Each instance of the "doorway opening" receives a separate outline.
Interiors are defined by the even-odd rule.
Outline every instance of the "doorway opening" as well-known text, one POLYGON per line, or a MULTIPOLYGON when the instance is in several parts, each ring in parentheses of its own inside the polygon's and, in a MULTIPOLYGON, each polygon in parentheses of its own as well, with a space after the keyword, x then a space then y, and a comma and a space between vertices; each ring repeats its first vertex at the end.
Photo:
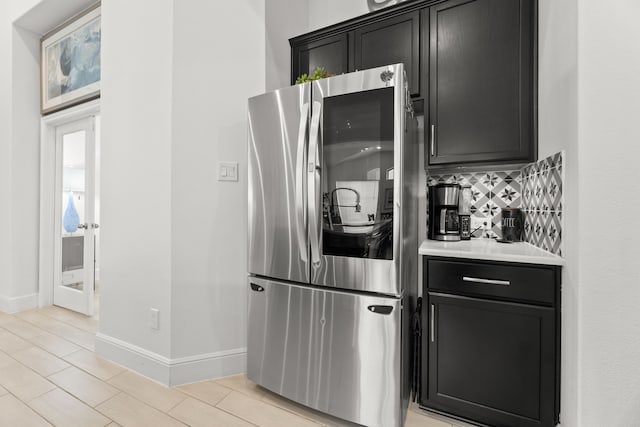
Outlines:
POLYGON ((96 175, 96 166, 99 153, 99 115, 95 115, 56 126, 56 204, 58 208, 55 214, 54 281, 53 304, 90 316, 94 314, 97 263, 96 250, 99 245, 99 212, 96 208, 98 189, 96 175))
POLYGON ((100 236, 99 222, 100 214, 100 182, 99 178, 100 128, 99 101, 94 101, 42 118, 41 157, 41 204, 39 302, 40 307, 55 305, 97 319, 99 311, 99 258, 100 236))

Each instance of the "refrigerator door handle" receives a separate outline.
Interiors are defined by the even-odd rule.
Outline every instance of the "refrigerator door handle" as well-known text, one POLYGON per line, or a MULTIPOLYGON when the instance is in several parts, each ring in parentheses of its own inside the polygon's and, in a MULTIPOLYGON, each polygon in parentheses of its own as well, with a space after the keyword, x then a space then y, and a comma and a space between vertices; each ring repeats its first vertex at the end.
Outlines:
POLYGON ((309 197, 309 233, 311 241, 311 258, 312 266, 317 268, 320 264, 319 231, 320 222, 318 218, 318 212, 317 208, 319 187, 320 183, 320 168, 318 164, 319 150, 319 136, 320 118, 322 106, 322 102, 314 101, 312 111, 312 116, 311 120, 308 168, 309 177, 308 181, 309 197))
POLYGON ((296 191, 295 195, 296 213, 296 228, 300 257, 303 262, 307 262, 308 256, 308 245, 306 225, 307 223, 307 215, 304 203, 304 168, 306 144, 306 135, 309 118, 309 103, 303 103, 301 110, 298 140, 298 149, 296 163, 296 191))

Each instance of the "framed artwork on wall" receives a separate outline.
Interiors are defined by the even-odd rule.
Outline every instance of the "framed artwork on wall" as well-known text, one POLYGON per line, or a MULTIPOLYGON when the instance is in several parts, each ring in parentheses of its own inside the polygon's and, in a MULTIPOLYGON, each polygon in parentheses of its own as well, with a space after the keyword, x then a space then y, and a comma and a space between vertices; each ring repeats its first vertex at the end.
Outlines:
POLYGON ((393 210, 393 187, 391 187, 385 189, 384 208, 384 210, 393 210))
POLYGON ((98 3, 42 37, 41 42, 41 111, 43 115, 47 114, 99 97, 100 91, 101 63, 100 59, 101 47, 101 35, 100 4, 98 3))

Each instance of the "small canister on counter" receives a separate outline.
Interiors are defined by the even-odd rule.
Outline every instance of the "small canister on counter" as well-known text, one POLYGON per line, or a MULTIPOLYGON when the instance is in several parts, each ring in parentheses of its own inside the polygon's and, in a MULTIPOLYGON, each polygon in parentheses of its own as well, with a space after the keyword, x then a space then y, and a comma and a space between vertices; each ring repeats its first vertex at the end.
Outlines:
POLYGON ((460 220, 460 236, 461 240, 470 240, 471 236, 471 222, 470 218, 471 212, 470 210, 471 206, 471 186, 467 185, 461 187, 459 199, 459 204, 458 208, 460 220))
POLYGON ((507 242, 519 242, 524 240, 524 213, 518 208, 502 208, 501 211, 502 218, 501 222, 502 234, 502 238, 498 241, 507 242))

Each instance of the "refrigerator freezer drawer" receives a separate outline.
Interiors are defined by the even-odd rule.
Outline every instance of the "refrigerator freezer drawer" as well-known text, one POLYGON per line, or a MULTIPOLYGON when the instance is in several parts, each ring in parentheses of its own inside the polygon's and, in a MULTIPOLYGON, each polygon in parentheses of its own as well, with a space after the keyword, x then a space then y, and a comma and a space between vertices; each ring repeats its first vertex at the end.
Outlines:
POLYGON ((323 412, 366 426, 401 426, 403 415, 401 399, 401 300, 397 299, 348 293, 286 284, 279 282, 250 277, 248 351, 247 374, 249 379, 287 398, 323 412))

